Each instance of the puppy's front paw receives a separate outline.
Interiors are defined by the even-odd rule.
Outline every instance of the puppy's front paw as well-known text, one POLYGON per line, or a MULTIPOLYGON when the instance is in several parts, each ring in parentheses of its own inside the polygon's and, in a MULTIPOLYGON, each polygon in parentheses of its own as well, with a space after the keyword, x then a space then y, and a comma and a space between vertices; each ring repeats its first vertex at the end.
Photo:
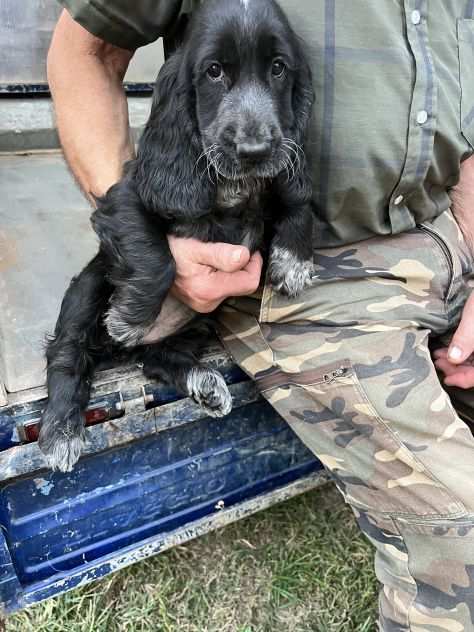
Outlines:
POLYGON ((209 415, 213 417, 222 417, 230 413, 232 406, 232 398, 225 381, 221 374, 215 370, 202 367, 194 367, 189 373, 187 377, 187 387, 189 396, 209 415))
POLYGON ((127 347, 134 347, 141 344, 146 336, 149 332, 151 327, 143 325, 133 325, 129 323, 123 313, 117 308, 112 306, 107 313, 105 319, 105 326, 110 337, 116 342, 127 347))
POLYGON ((85 432, 83 418, 79 410, 74 410, 63 416, 47 409, 43 415, 38 442, 39 448, 47 458, 48 464, 52 469, 67 472, 71 471, 80 456, 85 437, 85 432))
POLYGON ((311 280, 314 269, 314 265, 312 260, 301 260, 292 252, 284 248, 274 246, 271 251, 269 263, 269 273, 271 283, 275 290, 289 297, 295 297, 307 287, 311 286, 311 280))

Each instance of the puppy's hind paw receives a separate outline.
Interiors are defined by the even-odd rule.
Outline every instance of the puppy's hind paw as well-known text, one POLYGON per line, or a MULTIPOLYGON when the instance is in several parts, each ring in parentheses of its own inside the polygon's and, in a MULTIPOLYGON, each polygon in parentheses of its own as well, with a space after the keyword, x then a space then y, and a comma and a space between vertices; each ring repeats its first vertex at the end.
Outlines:
POLYGON ((273 247, 270 257, 269 264, 269 273, 271 283, 275 290, 291 298, 295 297, 299 294, 306 288, 311 286, 312 277, 314 272, 314 265, 312 260, 302 260, 290 251, 280 247, 273 247))
POLYGON ((57 470, 63 472, 70 472, 75 464, 79 459, 85 439, 85 433, 84 426, 81 414, 77 410, 72 413, 65 419, 58 418, 47 409, 42 419, 38 445, 41 451, 46 457, 49 466, 53 471, 57 470))
POLYGON ((216 417, 222 417, 230 413, 232 406, 232 397, 228 389, 226 382, 220 373, 214 370, 203 367, 195 367, 188 372, 187 381, 187 387, 189 395, 209 416, 216 417))

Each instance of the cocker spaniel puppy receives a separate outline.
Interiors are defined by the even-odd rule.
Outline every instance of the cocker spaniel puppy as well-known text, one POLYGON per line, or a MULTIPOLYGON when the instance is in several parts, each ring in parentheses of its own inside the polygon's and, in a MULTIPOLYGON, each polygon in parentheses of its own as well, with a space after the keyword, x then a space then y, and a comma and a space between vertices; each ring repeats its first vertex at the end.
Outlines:
POLYGON ((165 380, 183 394, 192 397, 212 416, 222 416, 231 411, 231 397, 222 375, 198 362, 198 355, 207 338, 191 328, 203 325, 198 318, 187 328, 157 344, 147 344, 146 337, 155 322, 175 277, 175 264, 166 241, 168 234, 208 241, 238 244, 267 253, 270 281, 278 291, 294 297, 310 282, 312 267, 312 188, 305 155, 305 144, 313 101, 310 70, 301 44, 275 0, 207 0, 191 19, 182 45, 165 63, 158 76, 151 114, 140 141, 136 159, 125 166, 123 178, 100 201, 91 221, 100 239, 99 253, 71 283, 64 297, 55 332, 47 347, 47 381, 49 400, 42 418, 39 445, 53 468, 68 472, 79 457, 84 434, 83 414, 89 399, 92 374, 97 361, 107 352, 127 347, 142 362, 145 376, 165 380))

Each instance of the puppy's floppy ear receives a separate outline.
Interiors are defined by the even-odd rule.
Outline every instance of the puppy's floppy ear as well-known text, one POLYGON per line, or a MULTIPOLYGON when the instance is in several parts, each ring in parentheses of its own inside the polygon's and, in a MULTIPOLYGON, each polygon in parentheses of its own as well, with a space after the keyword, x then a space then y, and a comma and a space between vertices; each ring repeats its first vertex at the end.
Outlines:
POLYGON ((292 98, 295 121, 295 140, 299 145, 304 146, 307 139, 312 112, 312 108, 315 100, 314 90, 312 84, 312 75, 310 67, 303 49, 303 43, 297 42, 298 56, 298 63, 293 90, 293 96, 292 98))
POLYGON ((315 98, 312 82, 312 73, 304 51, 303 44, 295 34, 294 46, 296 53, 296 70, 293 87, 292 103, 294 122, 292 130, 293 138, 304 151, 300 156, 299 167, 294 178, 288 179, 287 175, 283 172, 279 174, 274 183, 276 194, 285 205, 289 208, 300 205, 305 206, 311 204, 312 194, 312 178, 308 163, 309 154, 308 139, 313 106, 315 98))
POLYGON ((150 117, 140 140, 134 168, 134 175, 138 192, 146 207, 169 217, 198 214, 212 206, 215 195, 215 186, 207 179, 200 179, 198 161, 203 149, 195 111, 195 96, 192 81, 192 74, 186 49, 181 46, 165 63, 161 69, 156 84, 150 117))

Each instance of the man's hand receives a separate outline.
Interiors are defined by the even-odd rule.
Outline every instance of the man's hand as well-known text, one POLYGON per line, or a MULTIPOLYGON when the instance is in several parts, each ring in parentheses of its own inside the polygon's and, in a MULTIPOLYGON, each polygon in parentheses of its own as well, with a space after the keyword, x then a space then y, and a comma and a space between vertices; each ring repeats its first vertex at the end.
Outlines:
POLYGON ((461 321, 453 337, 449 348, 445 348, 439 349, 434 352, 435 362, 435 366, 445 374, 444 383, 448 386, 456 386, 465 389, 474 387, 474 292, 470 296, 464 308, 461 321))
POLYGON ((208 313, 216 309, 221 302, 231 296, 239 296, 252 294, 259 287, 262 265, 262 256, 257 252, 251 256, 247 248, 224 243, 206 243, 193 239, 177 238, 170 235, 169 240, 170 248, 176 263, 176 278, 172 291, 173 295, 196 311, 202 313, 208 313))
MULTIPOLYGON (((445 374, 444 383, 448 386, 455 386, 465 389, 474 387, 474 293, 472 293, 465 305, 460 323, 453 337, 449 347, 437 350, 434 354, 436 367, 445 374)), ((459 183, 451 190, 452 211, 460 227, 466 241, 474 254, 474 155, 462 163, 459 183)))

